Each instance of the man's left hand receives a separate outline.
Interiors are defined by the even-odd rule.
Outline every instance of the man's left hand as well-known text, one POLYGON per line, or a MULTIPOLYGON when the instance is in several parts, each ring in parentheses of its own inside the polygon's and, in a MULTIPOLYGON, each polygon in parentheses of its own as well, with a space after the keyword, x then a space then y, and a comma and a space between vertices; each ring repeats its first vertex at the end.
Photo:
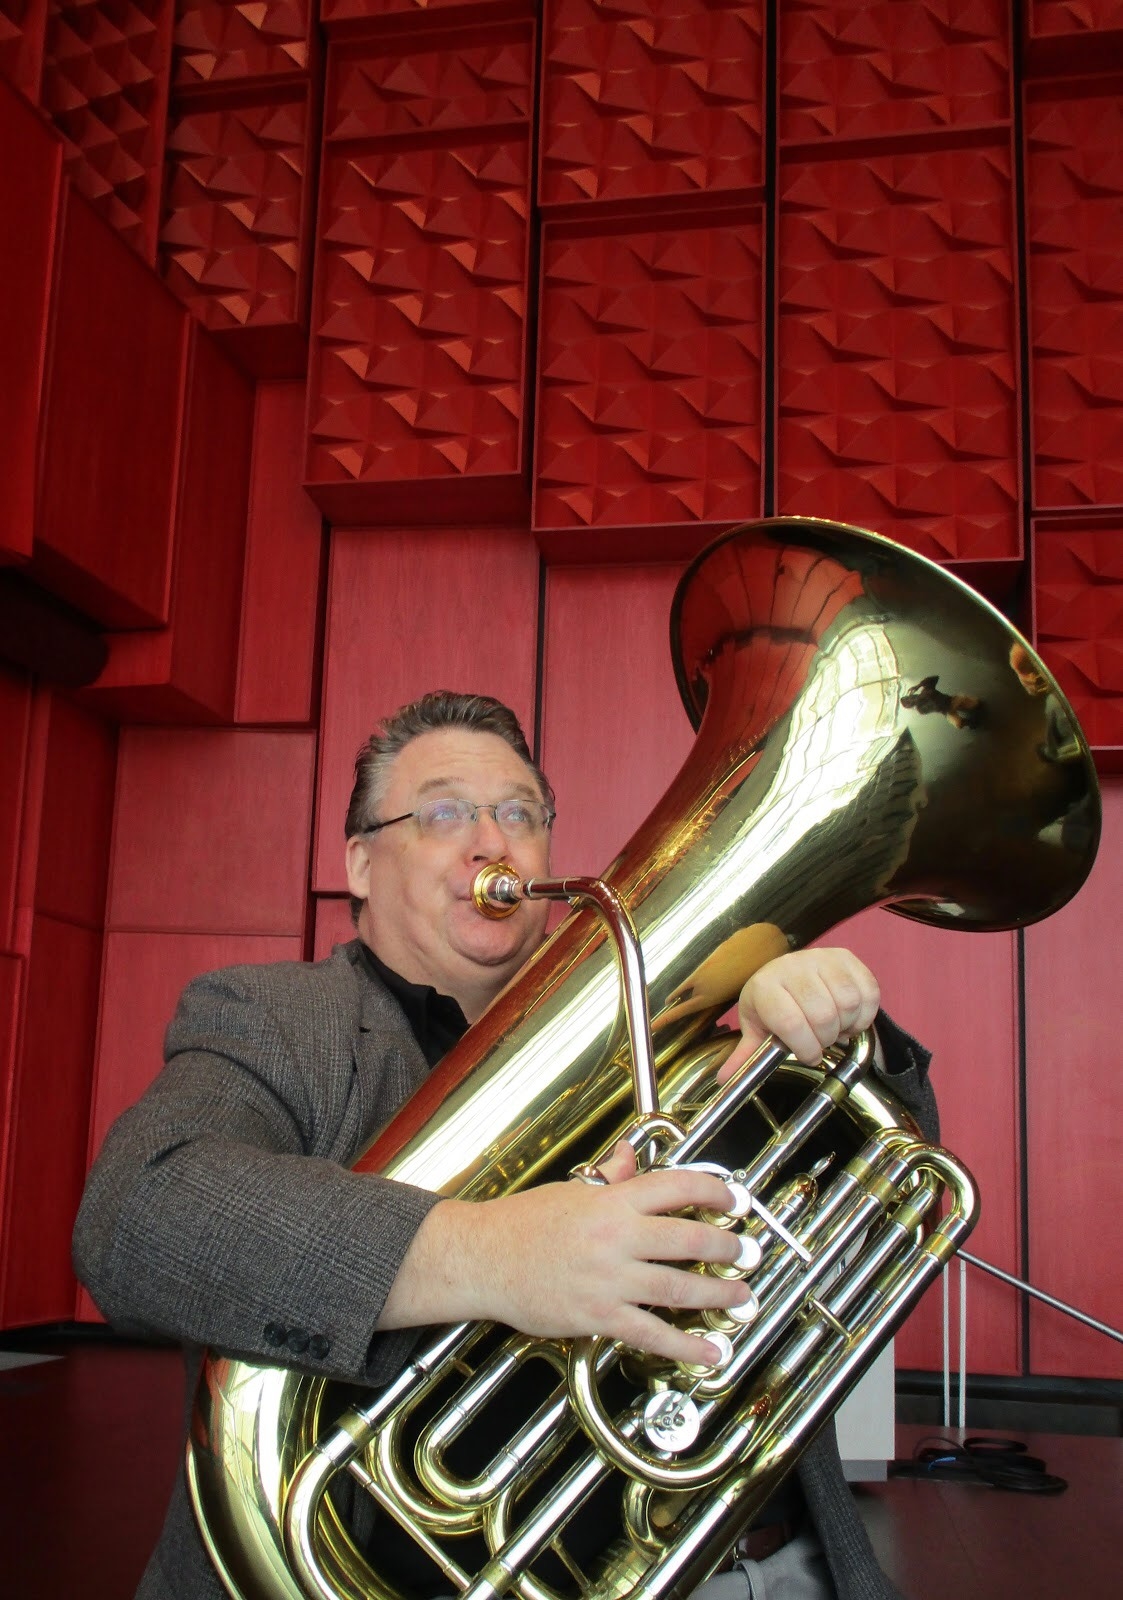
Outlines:
POLYGON ((816 947, 784 954, 764 964, 746 983, 737 1002, 742 1039, 718 1074, 722 1083, 772 1034, 799 1059, 810 1065, 818 1064, 828 1046, 851 1037, 872 1025, 881 1003, 878 982, 860 959, 846 949, 816 947))

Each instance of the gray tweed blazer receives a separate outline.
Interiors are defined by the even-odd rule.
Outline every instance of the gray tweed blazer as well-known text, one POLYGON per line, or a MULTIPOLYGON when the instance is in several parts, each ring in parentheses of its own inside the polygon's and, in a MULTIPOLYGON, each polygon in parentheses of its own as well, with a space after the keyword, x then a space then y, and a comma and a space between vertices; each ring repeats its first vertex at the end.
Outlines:
MULTIPOLYGON (((418 1226, 438 1196, 411 1186, 351 1173, 348 1168, 382 1125, 423 1081, 429 1069, 396 1001, 358 967, 355 941, 316 965, 243 966, 205 975, 188 985, 166 1036, 166 1067, 138 1104, 116 1121, 90 1174, 74 1232, 75 1268, 109 1321, 122 1330, 175 1337, 185 1343, 188 1415, 206 1345, 266 1362, 295 1357, 275 1342, 280 1327, 306 1370, 353 1383, 381 1384, 399 1369, 415 1337, 411 1332, 373 1333, 386 1295, 418 1226)), ((842 1474, 831 1428, 806 1451, 798 1472, 842 1600, 889 1600, 896 1594, 878 1568, 842 1474)), ((163 1532, 138 1591, 138 1600, 223 1600, 224 1593, 198 1535, 181 1469, 163 1532)), ((895 1089, 934 1136, 934 1109, 927 1083, 927 1053, 884 1018, 880 1021, 895 1089)))

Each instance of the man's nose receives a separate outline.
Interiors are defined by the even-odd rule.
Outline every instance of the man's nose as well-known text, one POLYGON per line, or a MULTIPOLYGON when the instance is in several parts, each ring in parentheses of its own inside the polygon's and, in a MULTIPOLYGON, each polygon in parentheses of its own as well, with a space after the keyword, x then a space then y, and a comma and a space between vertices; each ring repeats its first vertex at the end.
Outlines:
POLYGON ((469 830, 470 846, 474 856, 491 860, 497 852, 501 854, 506 842, 505 836, 497 824, 492 808, 480 806, 477 810, 476 820, 469 830))

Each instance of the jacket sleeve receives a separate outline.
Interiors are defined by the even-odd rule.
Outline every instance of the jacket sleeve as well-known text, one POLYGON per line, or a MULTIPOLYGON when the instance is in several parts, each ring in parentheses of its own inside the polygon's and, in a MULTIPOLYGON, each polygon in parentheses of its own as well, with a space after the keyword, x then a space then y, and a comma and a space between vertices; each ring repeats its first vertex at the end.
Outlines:
MULTIPOLYGON (((378 1382, 396 1370, 414 1335, 371 1336, 386 1296, 418 1225, 439 1196, 408 1185, 351 1172, 325 1152, 342 1135, 323 1125, 322 1098, 310 1092, 309 1063, 297 1060, 297 1038, 246 968, 208 975, 188 987, 167 1036, 167 1066, 143 1098, 114 1124, 89 1177, 74 1233, 74 1265, 107 1318, 122 1329, 191 1340, 271 1363, 286 1359, 328 1376, 378 1382)), ((335 1097, 347 1119, 347 1089, 335 1097)))

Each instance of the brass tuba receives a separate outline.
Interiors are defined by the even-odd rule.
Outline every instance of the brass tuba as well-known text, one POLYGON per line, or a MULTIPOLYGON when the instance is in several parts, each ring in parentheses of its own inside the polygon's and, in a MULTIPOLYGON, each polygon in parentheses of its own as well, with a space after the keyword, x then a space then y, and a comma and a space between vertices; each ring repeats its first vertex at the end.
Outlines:
POLYGON ((694 1313, 691 1325, 725 1338, 718 1368, 684 1370, 597 1339, 545 1341, 473 1324, 437 1331, 395 1381, 340 1411, 339 1385, 212 1354, 204 1368, 188 1452, 188 1479, 199 1523, 217 1572, 237 1600, 396 1599, 399 1591, 360 1554, 329 1490, 338 1472, 357 1480, 439 1568, 448 1593, 484 1600, 515 1593, 523 1600, 643 1600, 685 1595, 713 1569, 973 1226, 978 1204, 970 1174, 947 1152, 928 1144, 887 1089, 867 1076, 868 1040, 810 1070, 768 1046, 721 1090, 713 1080, 732 1043, 712 1027, 759 965, 871 905, 948 928, 994 930, 1023 926, 1060 908, 1087 877, 1099 838, 1099 800, 1092 759, 1069 705, 1039 658, 998 612, 946 571, 878 536, 839 524, 784 517, 729 531, 692 562, 675 595, 671 626, 675 671, 698 740, 669 790, 604 876, 634 930, 645 973, 657 1104, 629 1105, 637 1049, 622 1022, 614 944, 592 908, 574 912, 356 1164, 452 1196, 485 1200, 590 1161, 625 1131, 647 1162, 711 1161, 741 1187, 739 1227, 757 1260, 748 1314, 694 1313), (570 1536, 588 1502, 611 1506, 611 1534, 591 1551, 570 1536))

